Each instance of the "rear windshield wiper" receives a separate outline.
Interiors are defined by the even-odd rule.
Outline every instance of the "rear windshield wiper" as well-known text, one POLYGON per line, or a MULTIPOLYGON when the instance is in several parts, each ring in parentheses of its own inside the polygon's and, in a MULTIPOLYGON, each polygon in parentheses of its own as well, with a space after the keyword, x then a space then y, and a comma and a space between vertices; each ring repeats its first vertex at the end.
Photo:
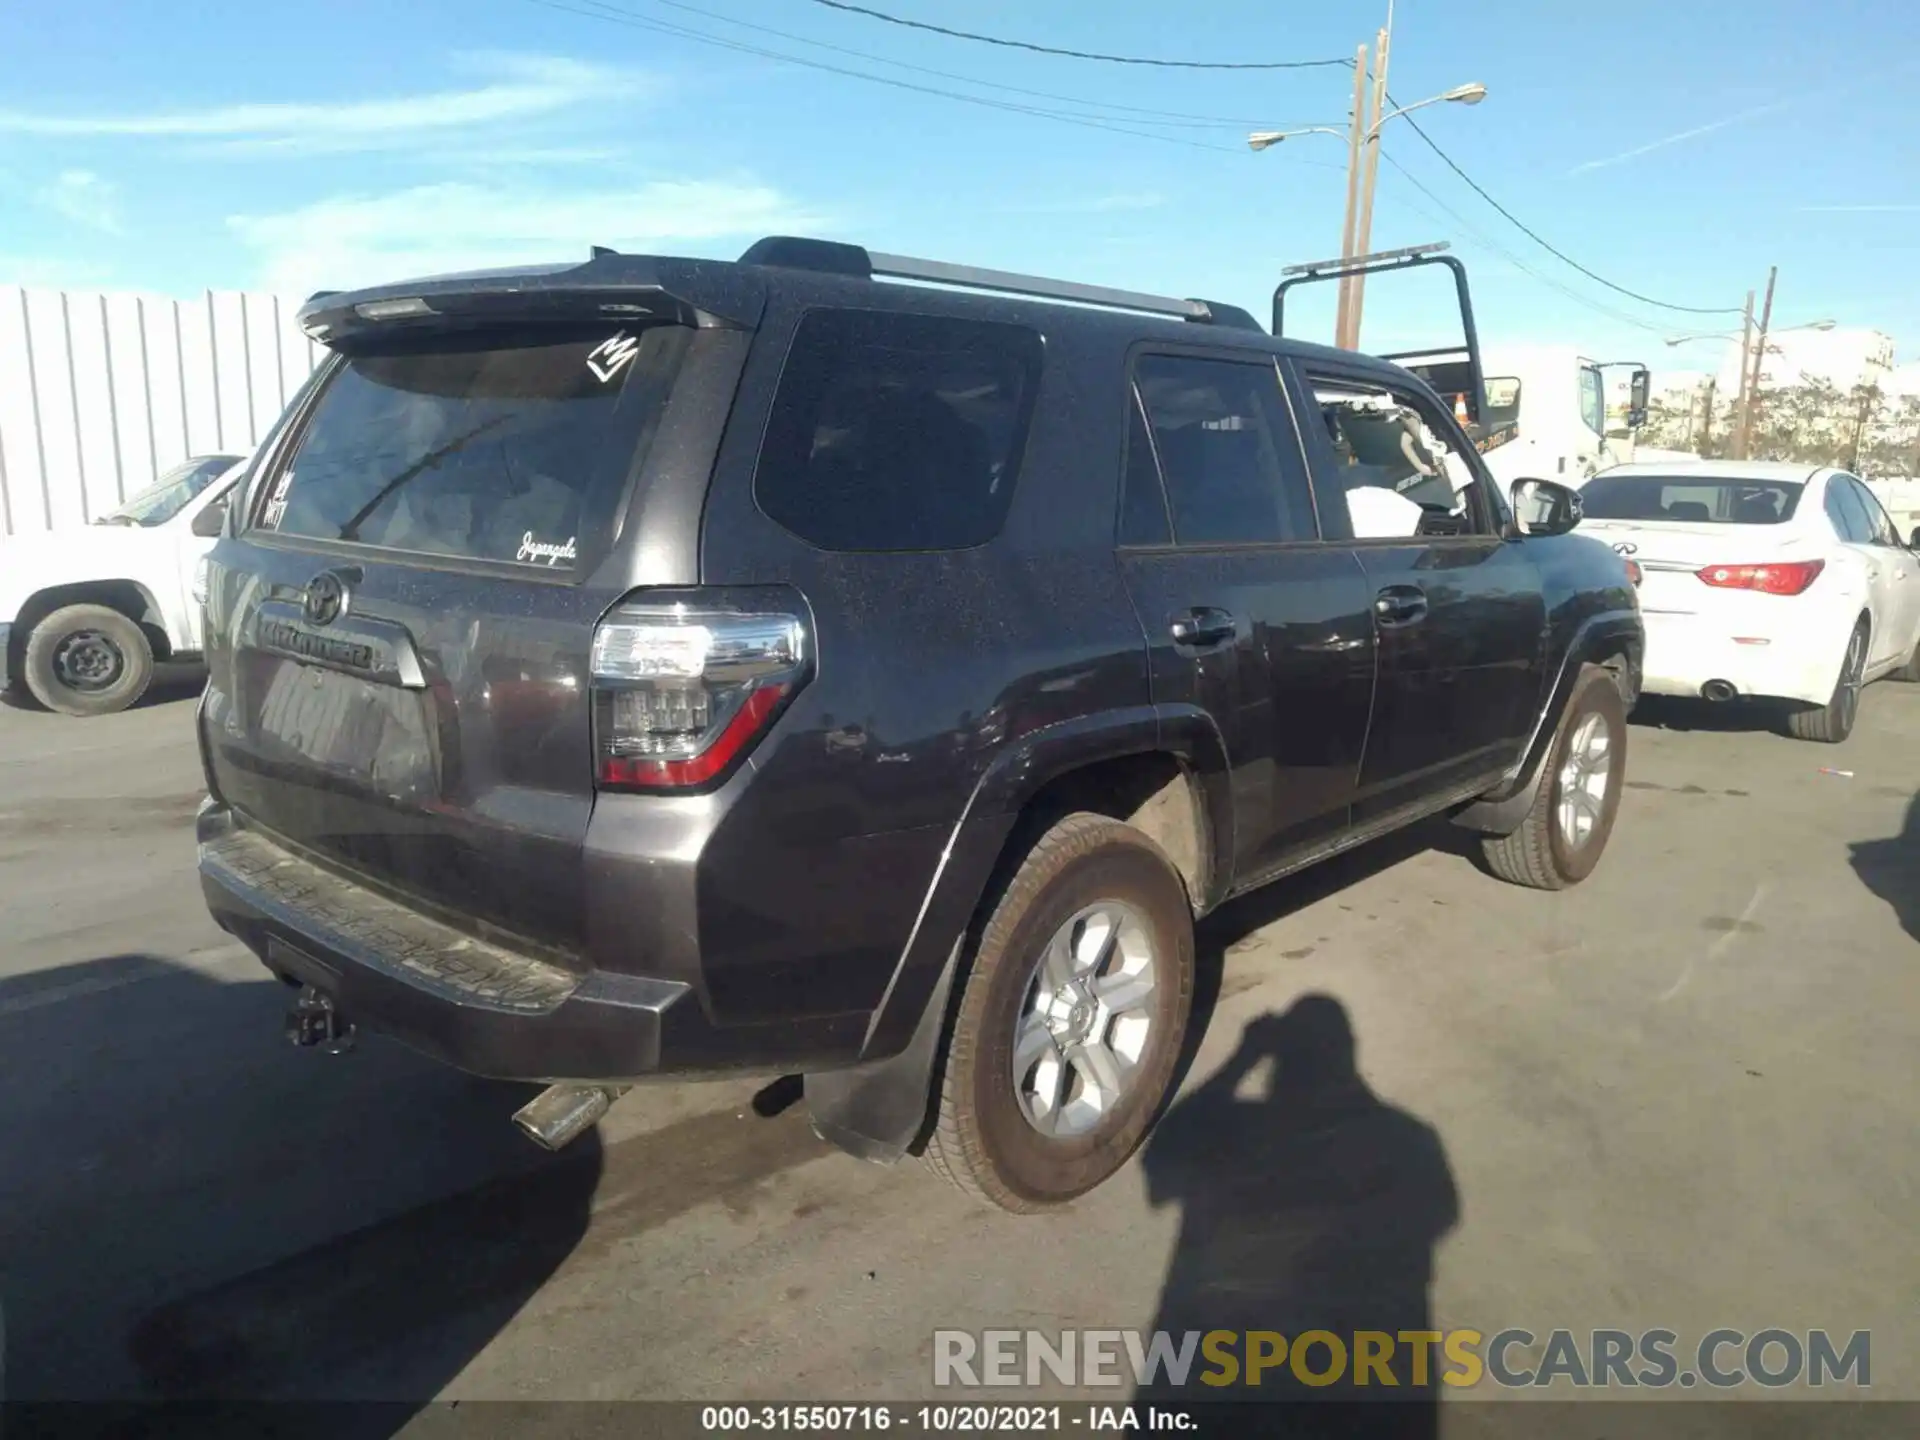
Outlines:
POLYGON ((340 528, 339 539, 349 541, 358 539, 358 530, 396 490, 460 449, 484 432, 505 422, 510 416, 503 414, 487 420, 431 451, 383 484, 373 497, 340 528))

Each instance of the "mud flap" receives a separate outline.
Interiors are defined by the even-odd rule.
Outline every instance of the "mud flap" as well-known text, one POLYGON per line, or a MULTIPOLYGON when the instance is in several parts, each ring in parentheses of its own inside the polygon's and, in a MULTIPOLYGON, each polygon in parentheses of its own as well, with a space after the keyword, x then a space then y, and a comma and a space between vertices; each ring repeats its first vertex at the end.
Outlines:
POLYGON ((887 1165, 896 1163, 922 1139, 930 1118, 933 1078, 947 1019, 951 989, 965 936, 953 946, 907 1046, 898 1054, 884 1060, 804 1077, 804 1094, 817 1135, 858 1158, 887 1165))

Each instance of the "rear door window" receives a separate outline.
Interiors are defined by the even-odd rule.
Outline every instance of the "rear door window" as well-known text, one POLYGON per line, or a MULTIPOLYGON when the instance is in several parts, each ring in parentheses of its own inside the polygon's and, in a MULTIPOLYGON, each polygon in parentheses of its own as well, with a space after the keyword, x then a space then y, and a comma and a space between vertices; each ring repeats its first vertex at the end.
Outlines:
POLYGON ((1272 361, 1248 362, 1149 353, 1137 359, 1134 379, 1151 428, 1177 544, 1256 544, 1318 540, 1319 534, 1305 467, 1272 361))
POLYGON ((986 544, 999 533, 1008 514, 1040 379, 1043 343, 1037 331, 1011 324, 873 311, 815 309, 802 317, 783 368, 755 476, 755 501, 766 516, 813 546, 833 552, 962 550, 986 544))
POLYGON ((470 560, 507 562, 563 572, 579 570, 608 545, 635 461, 659 420, 692 331, 676 326, 613 328, 600 326, 451 334, 397 341, 345 358, 326 382, 284 467, 272 481, 257 523, 281 534, 470 560))

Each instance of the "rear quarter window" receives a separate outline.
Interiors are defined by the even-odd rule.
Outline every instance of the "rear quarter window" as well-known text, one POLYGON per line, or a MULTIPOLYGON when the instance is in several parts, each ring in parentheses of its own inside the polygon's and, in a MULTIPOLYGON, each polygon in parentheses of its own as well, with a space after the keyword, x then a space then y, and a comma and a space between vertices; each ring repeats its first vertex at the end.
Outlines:
POLYGON ((867 311, 816 309, 802 317, 784 365, 753 482, 756 504, 774 522, 821 550, 862 552, 952 550, 985 545, 1002 530, 1011 502, 1041 374, 1043 343, 1038 332, 1012 324, 867 311))
POLYGON ((264 501, 257 524, 282 534, 418 553, 573 571, 602 551, 610 538, 634 463, 658 423, 691 332, 673 325, 626 329, 601 325, 419 337, 347 356, 326 380, 304 428, 264 501))

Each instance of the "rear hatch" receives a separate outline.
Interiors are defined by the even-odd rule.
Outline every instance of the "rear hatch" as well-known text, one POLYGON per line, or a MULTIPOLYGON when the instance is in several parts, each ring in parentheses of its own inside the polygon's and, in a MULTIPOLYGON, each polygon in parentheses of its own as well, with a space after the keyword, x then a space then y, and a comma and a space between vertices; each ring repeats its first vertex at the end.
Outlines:
POLYGON ((213 788, 243 819, 424 908, 520 938, 566 962, 583 942, 583 846, 594 798, 588 666, 596 619, 623 593, 623 579, 595 576, 617 539, 643 456, 666 411, 695 330, 681 324, 598 319, 359 338, 334 361, 261 477, 241 539, 223 546, 211 582, 210 684, 202 721, 213 788))

